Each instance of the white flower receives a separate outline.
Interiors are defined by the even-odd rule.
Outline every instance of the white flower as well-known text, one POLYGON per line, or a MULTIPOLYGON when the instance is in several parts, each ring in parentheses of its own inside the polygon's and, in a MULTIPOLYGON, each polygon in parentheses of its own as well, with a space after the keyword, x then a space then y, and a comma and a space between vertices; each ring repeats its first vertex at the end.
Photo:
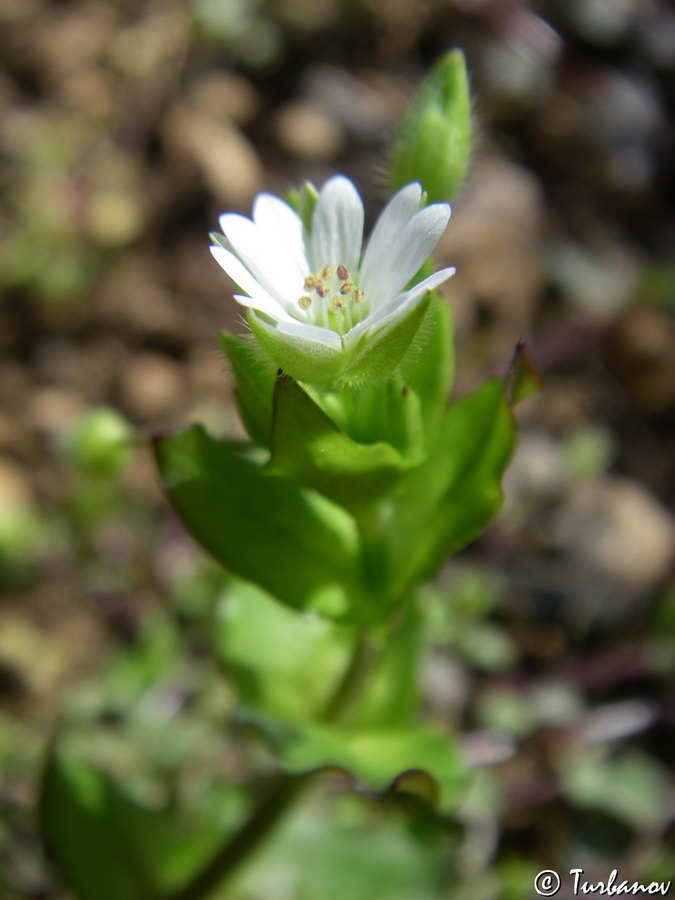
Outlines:
POLYGON ((393 371, 416 332, 422 315, 415 316, 427 294, 454 273, 454 267, 440 270, 404 291, 438 242, 448 222, 451 207, 441 202, 420 209, 421 185, 408 184, 391 199, 379 217, 366 248, 362 254, 364 218, 363 204, 351 180, 337 175, 326 182, 315 201, 309 233, 293 208, 275 196, 261 193, 255 200, 252 220, 236 214, 223 214, 219 221, 224 235, 213 235, 212 255, 243 292, 234 298, 249 310, 248 320, 254 335, 279 366, 302 381, 328 382, 340 378, 358 381, 381 373, 388 344, 393 371))

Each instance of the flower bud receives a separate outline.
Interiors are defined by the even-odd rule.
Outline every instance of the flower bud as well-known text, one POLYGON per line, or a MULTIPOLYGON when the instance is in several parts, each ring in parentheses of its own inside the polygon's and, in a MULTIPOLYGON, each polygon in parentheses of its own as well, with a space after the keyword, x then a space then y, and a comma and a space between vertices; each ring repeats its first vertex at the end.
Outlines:
POLYGON ((452 50, 440 59, 422 85, 400 128, 392 149, 390 164, 390 184, 393 192, 412 181, 418 181, 426 192, 428 202, 447 201, 453 198, 465 174, 469 158, 471 130, 470 103, 465 59, 461 50, 452 50))

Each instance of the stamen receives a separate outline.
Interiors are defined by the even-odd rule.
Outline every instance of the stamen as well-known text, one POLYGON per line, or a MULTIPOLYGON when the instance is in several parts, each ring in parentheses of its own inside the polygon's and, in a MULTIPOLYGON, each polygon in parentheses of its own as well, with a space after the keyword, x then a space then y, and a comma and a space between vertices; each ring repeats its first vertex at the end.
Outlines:
POLYGON ((308 274, 304 279, 304 288, 308 293, 304 294, 296 301, 299 308, 304 311, 312 310, 308 315, 312 321, 337 331, 342 334, 350 330, 364 316, 355 310, 353 304, 364 302, 364 291, 357 287, 352 279, 348 268, 342 263, 336 266, 326 264, 316 274, 308 274), (317 296, 319 301, 317 306, 317 296))

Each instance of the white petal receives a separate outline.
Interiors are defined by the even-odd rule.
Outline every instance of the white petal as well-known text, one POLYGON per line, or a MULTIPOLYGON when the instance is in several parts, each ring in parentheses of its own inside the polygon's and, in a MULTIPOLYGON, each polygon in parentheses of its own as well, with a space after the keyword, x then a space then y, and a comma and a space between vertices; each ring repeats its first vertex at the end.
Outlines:
POLYGON ((388 257, 388 265, 383 265, 376 276, 369 282, 366 297, 372 308, 376 308, 398 294, 406 284, 415 274, 437 244, 447 225, 450 215, 450 205, 438 203, 425 208, 415 214, 390 247, 388 257))
POLYGON ((357 270, 360 258, 364 223, 364 212, 362 202, 352 182, 343 176, 336 176, 328 180, 320 192, 313 212, 309 251, 311 272, 316 272, 326 264, 334 266, 344 264, 352 273, 357 270))
POLYGON ((266 242, 276 244, 277 253, 286 259, 288 263, 294 266, 300 278, 304 279, 310 273, 304 245, 303 226, 299 217, 289 205, 280 199, 270 194, 261 194, 256 198, 253 208, 253 220, 261 231, 266 242))
MULTIPOLYGON (((244 304, 258 309, 275 318, 287 315, 282 305, 264 289, 237 257, 221 246, 211 246, 210 250, 213 256, 239 288, 249 295, 248 302, 244 304)), ((243 298, 238 296, 237 300, 241 303, 243 298)))
POLYGON ((244 307, 253 309, 259 312, 263 313, 276 322, 294 322, 295 320, 275 301, 267 302, 260 298, 256 298, 245 295, 235 294, 233 299, 244 307))
POLYGON ((267 329, 305 341, 310 344, 320 345, 336 350, 341 350, 342 343, 339 335, 329 329, 292 320, 277 321, 273 326, 262 319, 258 319, 259 323, 267 329))
POLYGON ((399 234, 418 210, 421 197, 421 186, 417 183, 412 183, 399 190, 384 208, 375 225, 367 246, 361 268, 360 285, 365 292, 370 281, 377 279, 379 270, 388 263, 390 249, 399 234))
POLYGON ((291 306, 303 292, 303 279, 296 267, 283 257, 273 236, 258 228, 251 220, 236 214, 227 214, 220 217, 220 225, 233 251, 264 289, 287 309, 291 306))
POLYGON ((374 334, 378 333, 409 312, 423 297, 427 292, 437 287, 453 275, 456 271, 454 267, 448 267, 434 273, 416 285, 410 290, 391 299, 373 312, 364 320, 348 332, 344 337, 345 347, 350 348, 367 332, 374 334))

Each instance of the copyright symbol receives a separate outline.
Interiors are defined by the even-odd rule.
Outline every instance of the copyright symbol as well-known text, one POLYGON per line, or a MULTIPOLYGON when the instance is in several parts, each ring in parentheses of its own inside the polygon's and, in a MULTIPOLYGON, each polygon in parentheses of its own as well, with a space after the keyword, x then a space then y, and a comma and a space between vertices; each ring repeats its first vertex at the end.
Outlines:
POLYGON ((537 874, 534 880, 534 888, 537 894, 541 896, 550 897, 556 895, 560 889, 561 885, 561 879, 557 872, 553 870, 543 870, 537 874))

